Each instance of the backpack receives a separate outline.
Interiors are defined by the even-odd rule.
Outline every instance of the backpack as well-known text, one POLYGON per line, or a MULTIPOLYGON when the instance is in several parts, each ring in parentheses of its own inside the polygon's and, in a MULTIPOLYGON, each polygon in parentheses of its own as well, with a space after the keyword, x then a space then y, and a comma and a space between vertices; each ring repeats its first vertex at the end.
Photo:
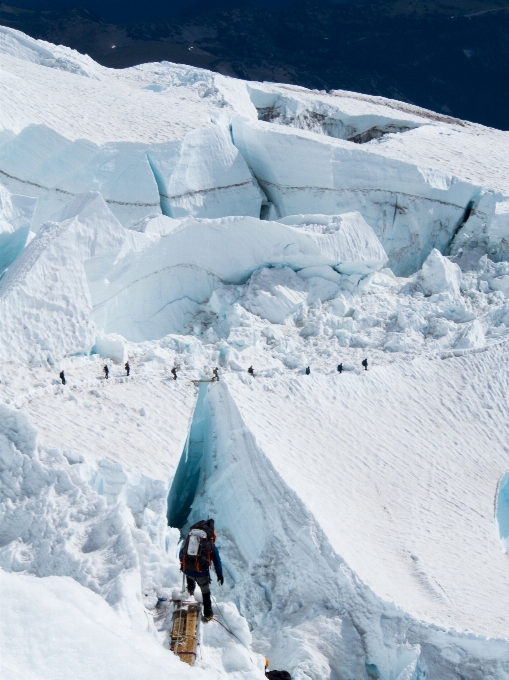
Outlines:
POLYGON ((209 569, 212 559, 215 541, 214 520, 209 519, 200 521, 190 527, 189 533, 184 544, 184 546, 181 563, 181 568, 184 573, 188 569, 198 572, 203 572, 209 569))
POLYGON ((274 671, 270 671, 266 672, 266 677, 270 679, 271 680, 291 680, 291 676, 289 672, 282 670, 272 670, 274 671))

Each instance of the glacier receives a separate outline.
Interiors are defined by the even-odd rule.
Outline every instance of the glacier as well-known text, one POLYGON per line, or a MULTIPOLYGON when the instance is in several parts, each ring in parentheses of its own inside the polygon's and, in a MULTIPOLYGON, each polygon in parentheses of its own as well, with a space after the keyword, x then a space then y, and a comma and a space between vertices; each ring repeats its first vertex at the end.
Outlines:
POLYGON ((342 91, 318 92, 295 86, 248 82, 168 61, 114 71, 79 53, 0 27, 0 603, 0 667, 5 678, 131 677, 264 678, 264 657, 299 680, 509 679, 509 633, 506 610, 509 503, 507 417, 509 306, 509 136, 502 132, 391 100, 342 91), (196 666, 183 665, 167 648, 174 599, 181 591, 178 545, 189 524, 205 516, 214 516, 225 570, 224 588, 212 584, 215 614, 235 635, 213 622, 202 627, 196 666), (195 387, 191 380, 209 380, 216 366, 221 379, 195 387))

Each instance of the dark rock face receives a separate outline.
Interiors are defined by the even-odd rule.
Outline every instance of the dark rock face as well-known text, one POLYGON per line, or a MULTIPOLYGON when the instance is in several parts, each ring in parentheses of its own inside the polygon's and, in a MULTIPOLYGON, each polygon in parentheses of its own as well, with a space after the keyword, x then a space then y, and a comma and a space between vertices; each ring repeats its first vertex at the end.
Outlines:
POLYGON ((271 3, 253 0, 195 2, 171 17, 125 24, 107 24, 89 10, 39 11, 0 6, 0 24, 19 29, 34 37, 64 44, 86 53, 104 65, 121 68, 145 62, 167 60, 201 67, 246 79, 290 83, 321 90, 343 89, 388 97, 413 103, 440 112, 503 129, 509 129, 509 92, 505 86, 509 72, 509 0, 494 0, 488 4, 482 0, 391 0, 387 2, 345 2, 336 4, 322 0, 293 0, 271 3))

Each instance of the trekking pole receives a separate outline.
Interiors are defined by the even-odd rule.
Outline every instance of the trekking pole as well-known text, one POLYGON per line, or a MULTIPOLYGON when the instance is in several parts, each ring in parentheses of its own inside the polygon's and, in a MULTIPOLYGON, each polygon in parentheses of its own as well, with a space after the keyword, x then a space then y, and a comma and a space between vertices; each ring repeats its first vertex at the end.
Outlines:
POLYGON ((182 581, 182 587, 181 594, 183 595, 185 591, 185 575, 183 572, 182 581))

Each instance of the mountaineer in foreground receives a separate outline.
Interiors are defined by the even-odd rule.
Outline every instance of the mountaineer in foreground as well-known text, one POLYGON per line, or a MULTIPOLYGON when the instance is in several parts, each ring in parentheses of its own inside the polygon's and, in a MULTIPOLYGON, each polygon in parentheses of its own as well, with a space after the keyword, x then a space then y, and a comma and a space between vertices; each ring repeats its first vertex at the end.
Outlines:
POLYGON ((190 528, 189 533, 180 551, 181 570, 186 576, 188 594, 193 596, 197 583, 200 588, 203 598, 203 621, 210 621, 213 617, 210 590, 210 566, 212 562, 219 582, 222 586, 224 582, 221 560, 215 543, 216 533, 214 529, 214 519, 199 521, 190 528))

